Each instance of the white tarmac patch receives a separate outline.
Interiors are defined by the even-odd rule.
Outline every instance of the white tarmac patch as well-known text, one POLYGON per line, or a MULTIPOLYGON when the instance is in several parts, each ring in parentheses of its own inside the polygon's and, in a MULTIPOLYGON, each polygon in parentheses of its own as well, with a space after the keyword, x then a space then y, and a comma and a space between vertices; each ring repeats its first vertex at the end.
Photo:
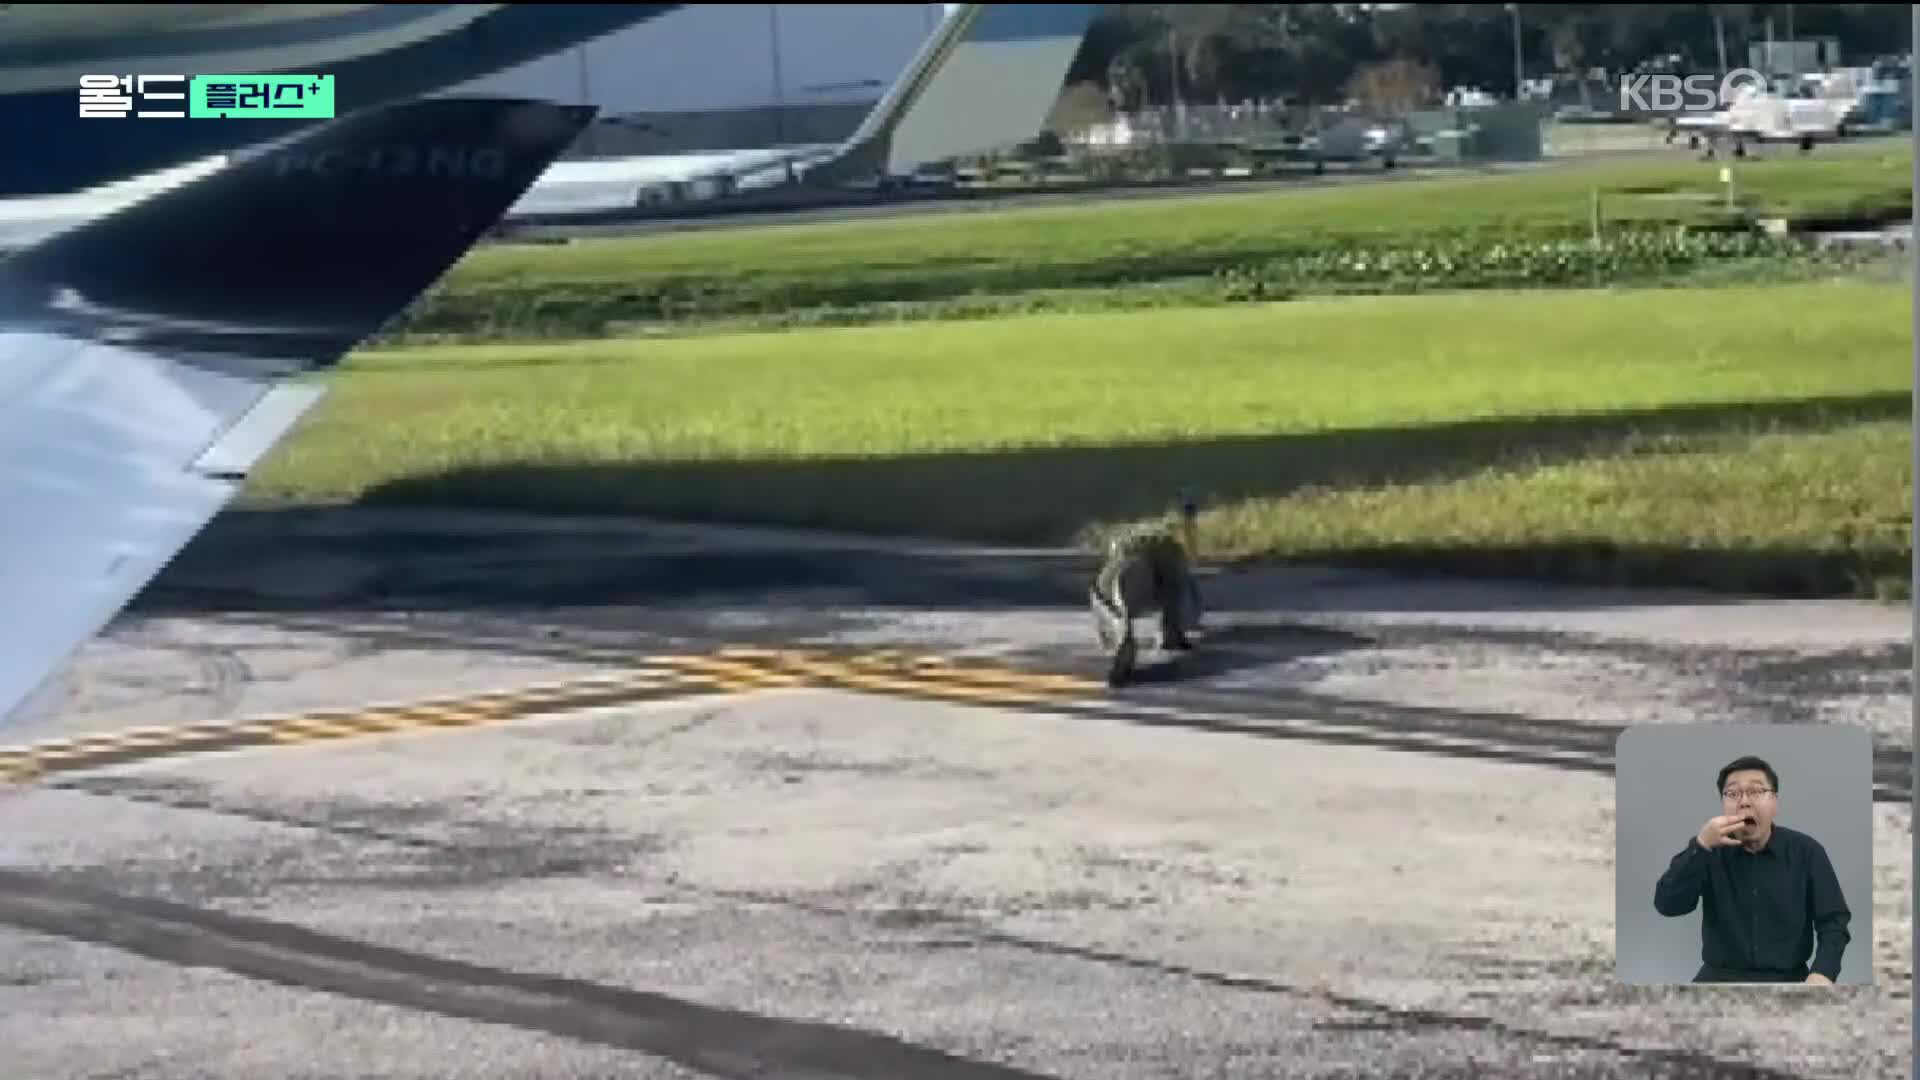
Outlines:
MULTIPOLYGON (((626 1008, 632 1040, 674 1031, 635 990, 722 1009, 713 1038, 739 1046, 784 1046, 776 1017, 840 1025, 789 1045, 843 1053, 863 1080, 853 1033, 881 1031, 953 1054, 967 1077, 995 1063, 1058 1077, 1461 1075, 1677 1075, 1688 1052, 1815 1077, 1911 1076, 1911 809, 1875 805, 1874 989, 1771 995, 1613 985, 1612 778, 1591 769, 1470 759, 1477 737, 1426 726, 1417 710, 1368 721, 1428 753, 1330 744, 1348 715, 1316 714, 1312 702, 1498 712, 1521 743, 1535 720, 1578 725, 1799 718, 1869 727, 1884 751, 1912 748, 1911 609, 1847 603, 1760 603, 1322 571, 1267 571, 1215 583, 1215 627, 1272 630, 1221 646, 1206 701, 1285 702, 1260 719, 1286 739, 1090 717, 919 703, 816 690, 622 707, 493 727, 213 753, 56 778, 75 787, 0 793, 0 864, 432 958, 577 980, 510 1022, 289 987, 106 949, 81 938, 0 930, 0 1042, 32 1077, 334 1075, 454 1076, 751 1075, 679 1071, 676 1045, 623 1050, 540 1028, 541 1018, 626 1008)), ((643 603, 535 610, 332 611, 126 618, 79 656, 61 709, 14 729, 8 741, 492 691, 607 672, 665 647, 692 652, 745 635, 1050 667, 1090 658, 1088 621, 1075 596, 1054 607, 805 606, 776 595, 766 601, 643 603)), ((654 550, 791 550, 792 533, 386 512, 324 525, 343 548, 372 530, 514 529, 654 550)), ((1141 717, 1194 716, 1173 684, 1133 703, 1141 717)), ((955 546, 886 542, 894 553, 986 558, 955 546)), ((859 543, 813 536, 807 549, 829 560, 859 543)), ((995 554, 1054 566, 1059 552, 995 554)))
MULTIPOLYGON (((85 790, 20 793, 8 811, 33 866, 70 869, 125 894, 164 896, 424 956, 668 995, 742 1013, 823 1020, 1054 1076, 1144 1077, 1219 1065, 1231 1075, 1329 1075, 1332 1062, 1384 1071, 1480 1060, 1492 1075, 1524 1075, 1540 1055, 1625 1065, 1619 1046, 1677 1049, 1824 1077, 1891 1076, 1887 1058, 1909 1044, 1910 1003, 1884 990, 1797 998, 1786 1014, 1692 994, 1612 985, 1611 780, 1559 770, 1299 742, 1277 742, 817 691, 779 691, 739 700, 656 706, 445 735, 213 755, 83 778, 85 790)), ((1907 808, 1879 807, 1877 923, 1883 979, 1909 970, 1907 808)), ((184 1037, 134 1028, 97 1050, 52 1025, 17 1025, 34 1061, 105 1062, 184 1037)), ((174 996, 222 992, 180 985, 177 969, 154 967, 122 977, 174 996)), ((290 1056, 332 1053, 310 1029, 281 1028, 290 1056)), ((26 1015, 56 1004, 30 991, 15 995, 26 1015)))

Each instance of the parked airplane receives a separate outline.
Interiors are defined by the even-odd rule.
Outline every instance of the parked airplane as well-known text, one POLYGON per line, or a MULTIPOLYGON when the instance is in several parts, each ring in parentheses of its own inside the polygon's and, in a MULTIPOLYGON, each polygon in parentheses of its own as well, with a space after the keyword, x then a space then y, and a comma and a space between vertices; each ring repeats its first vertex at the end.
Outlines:
POLYGON ((1667 141, 1671 143, 1681 134, 1688 135, 1689 147, 1699 147, 1704 141, 1709 157, 1724 146, 1735 156, 1745 156, 1747 146, 1770 143, 1792 143, 1806 153, 1817 143, 1846 137, 1845 103, 1822 97, 1789 97, 1751 86, 1741 88, 1728 108, 1710 113, 1675 118, 1670 124, 1667 141))
POLYGON ((707 153, 557 163, 506 216, 510 219, 612 209, 699 197, 702 186, 714 194, 787 184, 821 187, 858 182, 889 185, 930 164, 1024 143, 1041 133, 1099 6, 1070 4, 959 4, 953 8, 856 129, 842 142, 707 153))
MULTIPOLYGON (((279 119, 192 119, 79 116, 79 79, 85 75, 333 74, 336 114, 434 91, 511 67, 674 10, 677 4, 49 5, 0 5, 0 127, 15 144, 31 143, 31 149, 0 155, 0 197, 67 193, 171 167, 290 134, 316 121, 279 119)), ((137 81, 128 93, 140 109, 137 81)))
POLYGON ((99 631, 237 492, 248 473, 322 394, 323 386, 293 377, 332 366, 450 268, 590 122, 593 108, 507 99, 427 99, 374 107, 297 134, 267 152, 172 187, 0 259, 0 498, 14 521, 0 536, 0 592, 11 618, 0 658, 0 719, 18 719, 75 649, 99 631))
MULTIPOLYGON (((1025 142, 1040 133, 1098 6, 1094 5, 956 4, 879 100, 858 129, 842 142, 711 153, 557 162, 506 213, 506 221, 562 219, 570 215, 677 202, 709 195, 787 184, 825 186, 855 182, 894 183, 923 165, 1025 142)), ((222 167, 222 158, 209 158, 78 194, 0 200, 0 252, 16 248, 187 179, 222 167)))

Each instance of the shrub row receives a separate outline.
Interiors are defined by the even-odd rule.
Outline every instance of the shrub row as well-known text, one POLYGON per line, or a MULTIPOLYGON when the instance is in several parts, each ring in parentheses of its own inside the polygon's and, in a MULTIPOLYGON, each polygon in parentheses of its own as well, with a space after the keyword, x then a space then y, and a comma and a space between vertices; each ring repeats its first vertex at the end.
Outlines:
POLYGON ((681 333, 726 326, 772 329, 930 319, 981 318, 1050 311, 1088 311, 1277 300, 1296 296, 1648 283, 1685 277, 1706 267, 1748 264, 1789 270, 1840 264, 1859 256, 1821 252, 1788 237, 1667 227, 1618 231, 1598 241, 1567 233, 1462 233, 1426 236, 1414 244, 1365 243, 1310 250, 1222 266, 1216 260, 1151 256, 1066 266, 896 267, 878 275, 822 270, 810 281, 756 278, 689 278, 642 288, 606 281, 512 281, 472 287, 453 285, 432 291, 381 336, 382 344, 402 340, 488 340, 589 337, 637 333, 681 333))

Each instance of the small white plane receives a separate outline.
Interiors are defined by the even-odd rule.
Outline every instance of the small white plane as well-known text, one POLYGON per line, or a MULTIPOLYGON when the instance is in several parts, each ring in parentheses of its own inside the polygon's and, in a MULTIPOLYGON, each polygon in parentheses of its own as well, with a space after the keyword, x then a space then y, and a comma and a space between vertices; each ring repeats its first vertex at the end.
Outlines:
MULTIPOLYGON (((671 203, 700 196, 788 184, 893 183, 924 165, 1023 142, 1040 134, 1098 5, 955 4, 857 128, 844 142, 705 153, 555 162, 502 217, 508 223, 671 203)), ((195 160, 155 173, 71 194, 0 199, 0 253, 26 245, 171 187, 212 173, 258 148, 195 160)))
POLYGON ((558 162, 507 215, 507 219, 678 202, 688 189, 704 186, 717 193, 800 184, 817 187, 844 184, 890 186, 935 163, 1024 143, 1041 133, 1098 5, 1035 4, 957 4, 913 56, 853 133, 841 142, 651 157, 558 162))
POLYGON ((1748 146, 1772 143, 1797 145, 1802 152, 1810 152, 1817 143, 1845 139, 1847 132, 1843 103, 1824 97, 1793 97, 1752 86, 1742 86, 1726 109, 1709 113, 1678 117, 1669 122, 1668 143, 1685 134, 1690 148, 1702 148, 1710 158, 1725 146, 1736 157, 1745 157, 1748 146))

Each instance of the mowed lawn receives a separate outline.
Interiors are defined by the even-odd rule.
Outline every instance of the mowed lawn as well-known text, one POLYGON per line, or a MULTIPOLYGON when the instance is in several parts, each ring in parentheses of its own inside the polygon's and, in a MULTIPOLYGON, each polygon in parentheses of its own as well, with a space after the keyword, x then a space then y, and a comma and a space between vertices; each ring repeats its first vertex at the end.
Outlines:
MULTIPOLYGON (((1065 267, 1133 265, 1144 279, 1210 271, 1223 262, 1356 244, 1404 244, 1409 234, 1587 229, 1592 192, 1599 191, 1605 221, 1700 221, 1717 213, 1725 190, 1718 177, 1723 163, 1684 159, 1616 160, 1489 176, 1327 185, 1267 192, 1091 202, 1062 206, 956 211, 888 218, 577 241, 564 246, 495 245, 476 250, 449 276, 448 289, 459 292, 593 283, 629 288, 742 289, 741 279, 804 288, 824 275, 872 283, 967 274, 1039 288, 1073 283, 1065 267)), ((1802 216, 1854 213, 1898 215, 1910 209, 1912 149, 1903 139, 1732 163, 1741 200, 1752 212, 1802 216)))
POLYGON ((362 354, 334 377, 334 392, 252 483, 249 497, 373 500, 665 515, 1012 541, 1056 541, 1164 509, 1183 486, 1209 495, 1203 540, 1213 556, 1463 569, 1791 593, 1870 592, 1906 575, 1911 503, 1909 294, 1901 286, 1826 284, 1743 289, 1448 295, 723 336, 699 339, 432 348, 362 354))

